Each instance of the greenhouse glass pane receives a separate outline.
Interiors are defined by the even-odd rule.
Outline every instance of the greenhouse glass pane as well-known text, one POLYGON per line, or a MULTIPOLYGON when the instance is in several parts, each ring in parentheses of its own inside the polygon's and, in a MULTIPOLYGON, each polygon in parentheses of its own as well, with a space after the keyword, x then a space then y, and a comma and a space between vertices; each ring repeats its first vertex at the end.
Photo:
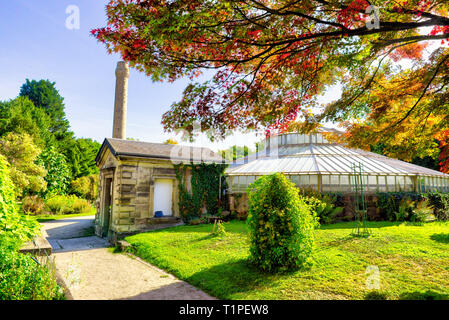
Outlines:
POLYGON ((305 143, 305 136, 301 134, 301 135, 298 136, 298 143, 301 144, 305 143))
POLYGON ((386 176, 378 176, 378 191, 381 192, 385 192, 389 191, 387 189, 386 179, 387 181, 386 176))
POLYGON ((299 186, 308 186, 309 184, 309 176, 307 175, 299 175, 299 186))
POLYGON ((340 177, 337 175, 331 175, 330 178, 331 176, 330 184, 334 186, 339 186, 340 184, 340 177))
POLYGON ((389 192, 397 191, 396 190, 396 185, 395 176, 387 176, 387 187, 389 192))
POLYGON ((294 183, 295 183, 296 186, 299 186, 300 184, 300 180, 298 175, 292 175, 294 176, 290 176, 290 180, 294 183))
POLYGON ((405 182, 405 188, 404 190, 408 192, 413 191, 414 189, 413 181, 412 177, 406 176, 405 178, 404 176, 405 182))
POLYGON ((253 176, 248 176, 247 179, 247 186, 249 186, 249 184, 254 183, 255 179, 255 177, 253 176))
POLYGON ((310 144, 310 135, 304 135, 304 142, 308 144, 309 142, 310 144))
POLYGON ((341 176, 340 177, 340 185, 341 191, 346 192, 350 192, 351 190, 350 180, 348 175, 343 175, 341 176))
POLYGON ((291 135, 292 137, 292 144, 298 144, 298 134, 293 134, 291 135))
POLYGON ((318 190, 318 176, 316 175, 310 175, 309 177, 310 181, 309 183, 310 187, 316 190, 318 190))
POLYGON ((287 134, 289 135, 286 135, 286 144, 291 144, 291 134, 287 134))
POLYGON ((232 182, 231 187, 233 192, 238 191, 238 176, 233 176, 232 178, 231 176, 232 182))
POLYGON ((246 176, 239 176, 239 191, 244 191, 246 188, 246 176))
POLYGON ((376 191, 377 189, 377 177, 375 176, 368 176, 367 179, 367 186, 366 190, 371 191, 376 191))
POLYGON ((330 175, 322 175, 322 190, 323 192, 327 192, 331 191, 331 187, 330 183, 331 177, 330 175))
POLYGON ((426 191, 430 191, 431 189, 431 182, 430 177, 425 177, 425 187, 426 185, 425 189, 426 191))

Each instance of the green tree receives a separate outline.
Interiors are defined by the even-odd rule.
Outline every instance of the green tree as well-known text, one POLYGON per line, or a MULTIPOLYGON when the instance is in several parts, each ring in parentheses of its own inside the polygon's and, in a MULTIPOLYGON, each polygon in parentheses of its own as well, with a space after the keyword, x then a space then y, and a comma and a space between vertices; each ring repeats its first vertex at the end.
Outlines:
POLYGON ((16 188, 17 195, 21 196, 26 192, 36 193, 45 191, 46 187, 46 182, 44 179, 47 173, 44 167, 35 163, 35 162, 42 151, 34 144, 32 137, 26 133, 17 133, 11 132, 0 139, 0 152, 7 160, 11 166, 10 171, 11 178, 16 188))
POLYGON ((68 165, 65 156, 57 151, 54 147, 49 147, 51 148, 45 150, 39 157, 37 163, 44 166, 47 171, 45 179, 47 183, 47 190, 44 194, 45 196, 52 195, 56 194, 61 195, 67 194, 68 189, 71 179, 69 166, 68 165))
POLYGON ((314 229, 318 225, 316 216, 311 212, 310 208, 299 196, 295 185, 280 173, 272 174, 258 179, 248 187, 249 209, 247 223, 249 227, 250 251, 250 260, 261 269, 267 271, 274 271, 302 267, 310 264, 314 245, 314 229))
POLYGON ((73 132, 69 130, 70 128, 69 122, 66 118, 65 110, 64 99, 56 88, 55 83, 48 80, 27 80, 22 86, 20 92, 20 97, 27 97, 34 105, 38 109, 43 110, 50 120, 49 125, 45 126, 45 135, 52 137, 46 139, 45 148, 55 147, 57 151, 65 155, 72 177, 76 178, 98 172, 94 160, 101 145, 97 142, 90 139, 76 139, 73 132))
POLYGON ((71 141, 62 152, 64 153, 67 159, 68 163, 71 173, 72 178, 75 179, 85 176, 98 173, 98 169, 96 165, 95 158, 101 147, 101 144, 91 139, 87 138, 79 138, 71 141))
POLYGON ((232 146, 227 149, 222 150, 218 150, 218 154, 222 155, 226 160, 231 161, 246 157, 247 156, 256 152, 246 146, 239 146, 235 145, 233 146, 232 146))
POLYGON ((64 98, 60 96, 59 92, 55 87, 55 83, 48 80, 38 80, 40 81, 26 79, 26 81, 22 86, 20 90, 20 96, 22 97, 26 96, 33 102, 36 107, 41 108, 50 116, 52 123, 50 131, 55 134, 58 139, 59 140, 63 139, 69 130, 69 122, 66 118, 64 102, 63 104, 64 98))
POLYGON ((98 186, 99 178, 98 174, 93 174, 81 177, 71 182, 71 188, 72 192, 81 197, 93 201, 97 199, 98 193, 98 186))
POLYGON ((33 137, 34 142, 38 147, 43 148, 49 145, 53 145, 56 141, 53 135, 50 131, 51 119, 44 110, 36 107, 34 105, 27 97, 21 97, 5 102, 0 102, 0 137, 10 132, 15 132, 21 134, 26 133, 33 137))

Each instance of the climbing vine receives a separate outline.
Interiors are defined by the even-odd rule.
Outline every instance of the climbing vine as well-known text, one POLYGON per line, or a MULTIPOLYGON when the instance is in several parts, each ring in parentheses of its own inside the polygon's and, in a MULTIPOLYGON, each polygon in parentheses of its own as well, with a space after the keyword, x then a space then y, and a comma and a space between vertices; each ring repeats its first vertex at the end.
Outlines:
POLYGON ((221 190, 226 189, 226 182, 224 176, 224 172, 227 166, 226 164, 208 164, 204 163, 196 164, 190 163, 192 164, 179 164, 174 166, 179 188, 179 210, 184 220, 189 221, 193 218, 197 217, 201 217, 203 207, 205 207, 208 214, 216 215, 220 206, 219 200, 220 184, 220 178, 221 180, 221 190), (186 182, 186 175, 189 168, 191 172, 191 192, 187 189, 186 182))

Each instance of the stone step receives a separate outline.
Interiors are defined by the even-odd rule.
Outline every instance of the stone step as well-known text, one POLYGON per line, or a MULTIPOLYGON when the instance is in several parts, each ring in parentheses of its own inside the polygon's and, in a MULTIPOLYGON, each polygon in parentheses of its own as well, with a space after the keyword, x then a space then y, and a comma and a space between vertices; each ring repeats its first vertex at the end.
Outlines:
POLYGON ((52 247, 49 242, 45 238, 41 236, 36 238, 32 241, 26 243, 20 248, 19 252, 24 253, 29 253, 33 255, 34 256, 50 256, 52 253, 52 247))
POLYGON ((154 217, 150 219, 150 222, 153 224, 175 224, 181 221, 182 220, 178 217, 154 217))

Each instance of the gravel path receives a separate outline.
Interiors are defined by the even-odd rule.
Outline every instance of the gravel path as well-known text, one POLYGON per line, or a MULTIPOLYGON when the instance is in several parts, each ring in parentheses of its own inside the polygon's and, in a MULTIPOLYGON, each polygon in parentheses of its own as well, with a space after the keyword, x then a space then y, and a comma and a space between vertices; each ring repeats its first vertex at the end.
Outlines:
POLYGON ((185 282, 161 270, 142 260, 131 255, 116 253, 112 253, 111 248, 107 248, 108 244, 105 240, 97 237, 67 238, 71 235, 79 236, 82 229, 89 228, 93 222, 92 217, 81 217, 43 223, 47 238, 53 248, 53 254, 59 274, 63 277, 75 300, 98 300, 121 299, 144 300, 209 300, 214 298, 185 282))

